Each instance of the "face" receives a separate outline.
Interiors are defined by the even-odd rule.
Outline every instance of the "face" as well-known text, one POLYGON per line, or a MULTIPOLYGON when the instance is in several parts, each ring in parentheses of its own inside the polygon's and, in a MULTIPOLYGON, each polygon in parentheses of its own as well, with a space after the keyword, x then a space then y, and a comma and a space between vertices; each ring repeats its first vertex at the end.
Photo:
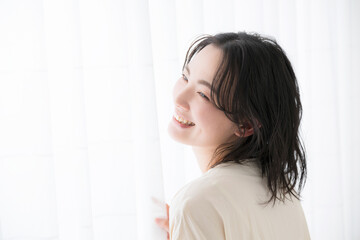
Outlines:
POLYGON ((196 125, 184 128, 173 118, 168 125, 168 134, 175 140, 182 143, 193 146, 206 147, 214 148, 221 144, 232 140, 237 137, 235 133, 237 129, 235 124, 228 119, 223 112, 217 109, 210 101, 210 90, 209 86, 211 85, 217 69, 220 63, 222 55, 222 51, 218 48, 210 44, 204 48, 194 56, 188 66, 184 69, 183 74, 176 82, 173 89, 174 115, 179 115, 185 120, 190 121, 196 125), (201 80, 206 83, 201 85, 201 80))

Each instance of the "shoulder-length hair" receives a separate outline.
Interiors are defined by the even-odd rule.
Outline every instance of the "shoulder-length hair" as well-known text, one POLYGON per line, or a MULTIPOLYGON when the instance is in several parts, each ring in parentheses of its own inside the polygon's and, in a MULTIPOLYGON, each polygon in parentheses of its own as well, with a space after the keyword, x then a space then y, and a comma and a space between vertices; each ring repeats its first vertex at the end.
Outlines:
POLYGON ((183 70, 195 54, 211 43, 223 51, 223 57, 212 83, 210 98, 215 107, 224 112, 227 118, 238 125, 240 131, 244 130, 239 126, 251 126, 254 131, 252 135, 247 137, 240 137, 235 141, 218 145, 208 166, 212 168, 221 163, 232 161, 241 164, 250 158, 255 158, 261 166, 262 177, 267 176, 267 186, 271 193, 271 199, 265 203, 278 199, 283 202, 289 192, 300 201, 300 192, 306 180, 307 169, 305 151, 298 132, 302 114, 302 108, 297 80, 290 62, 285 53, 275 40, 253 33, 240 32, 236 33, 231 32, 212 35, 202 35, 191 44, 187 52, 183 66, 183 70), (300 177, 298 192, 294 190, 300 177))

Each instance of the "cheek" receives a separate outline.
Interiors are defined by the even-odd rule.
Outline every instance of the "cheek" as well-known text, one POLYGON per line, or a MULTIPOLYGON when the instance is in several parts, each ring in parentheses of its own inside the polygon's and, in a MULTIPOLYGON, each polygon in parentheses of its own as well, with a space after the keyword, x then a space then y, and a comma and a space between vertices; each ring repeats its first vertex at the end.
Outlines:
POLYGON ((223 112, 216 110, 207 108, 203 108, 200 115, 201 117, 201 122, 203 126, 207 131, 209 135, 227 135, 229 131, 231 131, 232 127, 231 122, 229 119, 227 119, 223 112))
POLYGON ((210 131, 217 129, 218 121, 218 113, 209 107, 205 107, 203 106, 198 109, 197 113, 199 120, 204 128, 211 130, 210 131))

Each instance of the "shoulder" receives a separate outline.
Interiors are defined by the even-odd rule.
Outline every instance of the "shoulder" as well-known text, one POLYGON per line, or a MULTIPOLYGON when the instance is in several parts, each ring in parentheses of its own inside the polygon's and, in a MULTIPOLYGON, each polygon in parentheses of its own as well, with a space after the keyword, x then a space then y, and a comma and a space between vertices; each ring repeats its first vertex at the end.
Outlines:
POLYGON ((207 200, 211 200, 209 196, 219 194, 219 189, 217 185, 218 180, 214 174, 210 173, 206 173, 200 177, 193 180, 186 184, 178 190, 171 200, 171 205, 178 205, 186 203, 188 204, 190 203, 195 204, 198 202, 203 202, 207 200))
POLYGON ((206 208, 211 210, 220 212, 229 211, 229 208, 224 207, 224 205, 230 205, 245 206, 256 203, 256 198, 260 195, 264 194, 265 189, 263 180, 260 173, 257 168, 246 166, 242 166, 238 164, 230 164, 223 164, 210 170, 197 179, 191 181, 178 190, 172 198, 170 202, 170 206, 179 211, 192 208, 204 209, 206 208))
POLYGON ((217 188, 205 175, 190 182, 180 189, 174 196, 171 203, 169 211, 169 223, 171 239, 205 239, 209 240, 216 239, 224 239, 223 224, 221 213, 218 202, 215 197, 216 195, 221 196, 215 193, 219 192, 217 188))
POLYGON ((229 197, 240 192, 244 194, 248 193, 249 190, 253 190, 256 188, 261 187, 262 182, 261 174, 256 166, 252 165, 242 165, 235 163, 223 163, 211 169, 200 177, 193 180, 186 184, 178 190, 171 200, 171 204, 176 203, 189 201, 193 202, 211 200, 221 195, 225 195, 229 197))
POLYGON ((205 214, 203 212, 212 213, 217 216, 219 211, 218 206, 222 195, 217 184, 217 180, 216 176, 212 173, 207 173, 196 179, 191 181, 178 190, 178 191, 173 197, 171 201, 170 208, 170 215, 176 216, 183 215, 192 215, 205 214))

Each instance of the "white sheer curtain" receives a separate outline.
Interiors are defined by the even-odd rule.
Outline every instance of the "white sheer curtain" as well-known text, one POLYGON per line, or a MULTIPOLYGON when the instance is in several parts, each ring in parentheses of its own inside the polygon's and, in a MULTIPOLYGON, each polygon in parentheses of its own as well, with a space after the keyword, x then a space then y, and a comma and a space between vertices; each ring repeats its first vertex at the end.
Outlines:
POLYGON ((166 235, 153 221, 154 217, 166 216, 165 208, 155 205, 150 198, 155 197, 171 205, 171 198, 182 185, 199 176, 200 172, 190 147, 175 143, 167 134, 167 125, 173 113, 172 88, 180 73, 187 47, 199 34, 232 31, 252 31, 275 37, 292 62, 300 85, 304 110, 302 133, 308 154, 308 177, 303 194, 303 206, 312 239, 360 239, 360 196, 359 129, 360 115, 359 109, 360 41, 360 2, 356 0, 306 1, 266 0, 244 1, 136 0, 64 0, 60 1, 22 0, 0 0, 0 240, 15 239, 107 240, 116 239, 166 239, 166 235))

